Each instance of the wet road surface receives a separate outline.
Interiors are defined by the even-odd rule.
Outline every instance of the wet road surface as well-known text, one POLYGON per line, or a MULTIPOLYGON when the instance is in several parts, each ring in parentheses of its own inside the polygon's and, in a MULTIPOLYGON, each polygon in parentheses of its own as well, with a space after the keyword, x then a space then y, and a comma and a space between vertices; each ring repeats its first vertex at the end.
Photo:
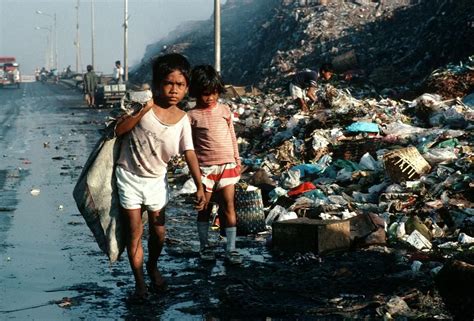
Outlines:
POLYGON ((97 137, 97 123, 101 121, 102 114, 83 108, 81 98, 77 91, 56 85, 36 83, 25 83, 21 89, 4 89, 0 91, 0 148, 2 156, 0 171, 0 243, 0 286, 1 292, 0 319, 39 320, 74 319, 84 315, 103 317, 103 312, 95 308, 98 295, 102 295, 106 304, 114 304, 107 299, 116 289, 107 285, 107 279, 122 262, 115 267, 109 267, 106 261, 94 246, 94 242, 72 200, 71 192, 84 160, 97 137), (68 305, 66 298, 77 297, 83 303, 80 310, 60 308, 56 303, 64 301, 68 305), (94 305, 87 305, 89 299, 94 299, 94 305), (88 309, 95 310, 90 315, 88 309))
MULTIPOLYGON (((105 255, 99 249, 92 235, 78 211, 72 197, 72 190, 90 151, 98 139, 108 110, 87 109, 78 91, 63 85, 28 83, 18 90, 6 89, 0 91, 1 110, 0 115, 0 148, 2 155, 0 176, 0 320, 42 320, 87 319, 116 320, 121 318, 130 319, 137 317, 188 319, 202 318, 179 310, 193 305, 195 298, 185 296, 190 292, 180 288, 199 286, 203 281, 191 276, 197 273, 203 276, 225 275, 226 268, 222 263, 223 257, 213 266, 201 267, 196 254, 198 243, 194 225, 194 214, 187 203, 181 200, 167 211, 167 223, 168 227, 167 246, 161 259, 163 275, 169 280, 170 288, 167 298, 155 298, 155 308, 144 312, 142 307, 129 306, 124 302, 133 289, 132 275, 125 255, 116 263, 110 265, 105 255)), ((208 297, 204 307, 218 302, 217 298, 208 297)), ((263 260, 262 255, 254 255, 254 260, 263 260)), ((219 237, 215 232, 214 241, 219 244, 219 237)))

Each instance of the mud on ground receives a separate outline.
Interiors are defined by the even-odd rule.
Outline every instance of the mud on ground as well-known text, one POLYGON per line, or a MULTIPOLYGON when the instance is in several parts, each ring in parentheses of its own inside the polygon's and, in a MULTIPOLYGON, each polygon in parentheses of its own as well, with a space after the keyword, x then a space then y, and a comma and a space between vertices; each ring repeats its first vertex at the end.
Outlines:
POLYGON ((204 263, 199 260, 196 250, 198 246, 193 213, 186 212, 186 206, 179 201, 171 206, 177 209, 176 213, 168 215, 168 231, 166 251, 162 261, 162 269, 169 283, 169 289, 165 294, 151 297, 154 311, 137 306, 130 308, 130 312, 137 310, 151 317, 164 308, 172 306, 178 314, 212 317, 222 320, 275 318, 279 320, 300 317, 310 320, 337 320, 361 318, 382 318, 388 311, 391 315, 425 319, 450 318, 436 290, 427 265, 419 272, 411 271, 410 250, 402 247, 397 249, 379 246, 319 256, 312 253, 284 253, 271 250, 267 245, 266 236, 238 237, 237 246, 246 257, 242 266, 226 266, 223 261, 225 241, 220 239, 219 232, 212 233, 218 260, 214 263, 204 263), (408 306, 398 302, 398 298, 403 299, 408 306))

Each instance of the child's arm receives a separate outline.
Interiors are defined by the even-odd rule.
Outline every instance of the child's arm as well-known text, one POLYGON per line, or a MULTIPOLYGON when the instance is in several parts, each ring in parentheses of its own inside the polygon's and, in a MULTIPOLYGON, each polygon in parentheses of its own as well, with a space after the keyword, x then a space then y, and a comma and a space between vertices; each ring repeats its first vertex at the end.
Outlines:
POLYGON ((233 124, 233 121, 232 112, 231 115, 229 123, 229 128, 231 136, 233 147, 234 152, 234 156, 236 164, 240 167, 241 165, 239 154, 237 141, 233 124))
POLYGON ((195 205, 196 210, 200 211, 200 210, 204 209, 205 204, 206 200, 202 183, 201 179, 201 175, 198 161, 194 150, 186 150, 184 153, 185 159, 189 169, 192 177, 197 188, 196 196, 195 205))
POLYGON ((117 124, 115 128, 115 132, 117 136, 120 136, 132 130, 140 120, 143 116, 147 112, 152 108, 153 104, 152 102, 149 102, 146 106, 141 109, 137 114, 133 115, 125 116, 117 121, 117 124))

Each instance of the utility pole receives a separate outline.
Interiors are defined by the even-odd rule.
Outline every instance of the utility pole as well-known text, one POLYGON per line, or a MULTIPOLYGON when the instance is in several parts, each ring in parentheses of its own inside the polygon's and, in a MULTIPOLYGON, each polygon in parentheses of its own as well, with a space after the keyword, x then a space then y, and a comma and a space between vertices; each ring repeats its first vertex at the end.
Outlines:
POLYGON ((91 51, 92 49, 91 55, 92 55, 91 59, 91 63, 94 69, 95 69, 95 1, 93 0, 91 2, 91 20, 92 24, 91 29, 91 42, 92 40, 91 47, 91 51))
POLYGON ((221 33, 220 24, 221 26, 220 17, 220 0, 214 0, 214 18, 215 50, 215 68, 216 70, 220 75, 221 71, 221 33))
POLYGON ((58 52, 57 33, 57 24, 56 13, 54 13, 54 29, 55 35, 54 33, 55 40, 54 38, 55 48, 55 66, 56 70, 58 73, 59 75, 59 71, 58 52))
POLYGON ((54 47, 52 47, 54 50, 54 63, 51 67, 51 68, 55 67, 54 68, 58 69, 58 54, 57 35, 57 22, 56 13, 54 13, 54 15, 49 14, 40 10, 36 10, 36 13, 39 14, 47 16, 53 19, 54 25, 53 24, 54 32, 54 39, 51 39, 51 40, 54 45, 54 47))
MULTIPOLYGON (((52 53, 51 36, 49 35, 47 35, 47 50, 45 50, 45 56, 46 54, 45 61, 45 65, 48 70, 50 70, 52 65, 52 53)), ((50 33, 51 35, 51 32, 50 33)))
POLYGON ((39 30, 43 29, 49 31, 49 35, 47 38, 47 50, 46 50, 48 58, 47 57, 45 67, 49 70, 53 68, 54 68, 54 56, 53 37, 53 31, 52 27, 47 27, 49 26, 40 27, 38 26, 34 29, 39 30))
POLYGON ((124 31, 124 74, 125 82, 129 81, 128 80, 128 29, 128 0, 124 0, 124 25, 123 23, 124 31))
POLYGON ((78 73, 82 72, 81 54, 80 51, 80 42, 79 23, 79 16, 80 0, 77 0, 76 11, 76 38, 74 42, 74 44, 76 48, 76 73, 78 73))

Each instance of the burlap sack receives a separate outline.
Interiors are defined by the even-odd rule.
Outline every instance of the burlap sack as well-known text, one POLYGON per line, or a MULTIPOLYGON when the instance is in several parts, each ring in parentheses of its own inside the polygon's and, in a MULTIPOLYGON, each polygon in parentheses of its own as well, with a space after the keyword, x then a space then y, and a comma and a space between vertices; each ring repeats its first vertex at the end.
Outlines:
POLYGON ((120 213, 119 199, 117 191, 114 164, 119 157, 120 149, 120 138, 113 137, 113 124, 107 128, 106 132, 93 149, 87 160, 73 192, 73 196, 79 210, 93 234, 97 242, 100 249, 108 256, 111 263, 116 261, 124 250, 126 243, 124 225, 120 213))

